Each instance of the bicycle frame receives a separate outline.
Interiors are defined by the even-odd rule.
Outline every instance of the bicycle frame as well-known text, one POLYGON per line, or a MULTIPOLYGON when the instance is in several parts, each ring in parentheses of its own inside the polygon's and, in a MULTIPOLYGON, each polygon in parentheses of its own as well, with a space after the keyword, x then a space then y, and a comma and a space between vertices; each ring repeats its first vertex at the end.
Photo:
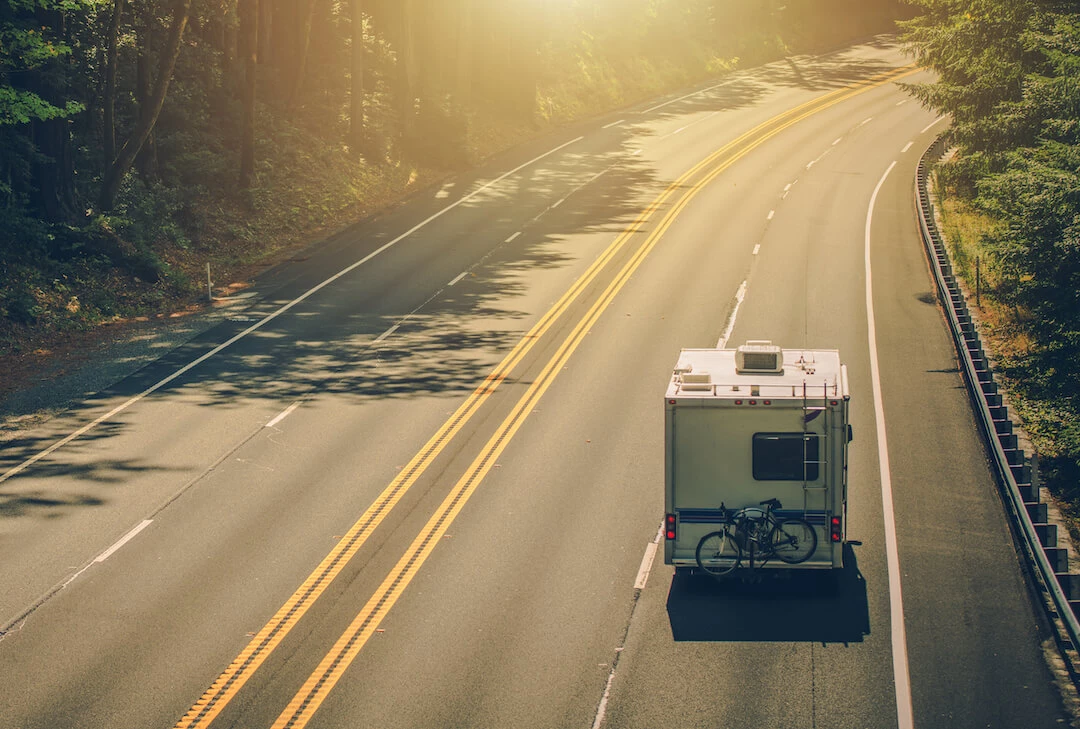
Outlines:
POLYGON ((722 502, 720 509, 722 516, 721 529, 707 534, 699 541, 695 554, 698 567, 717 577, 725 576, 742 566, 743 555, 747 556, 746 567, 750 570, 764 566, 774 555, 787 565, 801 564, 812 556, 817 547, 817 536, 812 526, 803 519, 778 519, 773 512, 783 507, 777 498, 762 501, 760 506, 729 511, 722 502))

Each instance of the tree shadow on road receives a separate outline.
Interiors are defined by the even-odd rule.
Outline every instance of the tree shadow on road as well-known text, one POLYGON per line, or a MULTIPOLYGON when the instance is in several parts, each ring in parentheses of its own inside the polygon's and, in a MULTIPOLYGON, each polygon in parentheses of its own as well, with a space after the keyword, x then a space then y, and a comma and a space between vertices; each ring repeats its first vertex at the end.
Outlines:
MULTIPOLYGON (((247 310, 231 315, 174 350, 97 393, 89 393, 64 414, 28 431, 0 432, 0 475, 57 443, 118 403, 135 402, 144 394, 176 405, 178 414, 193 407, 220 410, 246 408, 259 401, 282 407, 300 399, 331 398, 355 404, 376 400, 463 396, 475 390, 529 329, 530 321, 552 302, 534 300, 533 278, 592 261, 596 239, 580 245, 577 236, 595 236, 607 241, 634 220, 642 198, 663 185, 649 165, 618 149, 607 153, 573 156, 541 174, 528 173, 484 193, 499 200, 497 208, 474 199, 459 205, 452 224, 445 229, 417 230, 409 244, 343 275, 315 295, 305 295, 339 272, 400 234, 402 222, 380 219, 359 226, 308 256, 300 270, 286 272, 247 310), (442 258, 474 262, 462 279, 447 283, 460 268, 448 270, 442 258), (503 205, 527 208, 532 221, 522 226, 521 214, 502 217, 503 205), (604 169, 604 185, 589 184, 604 169), (286 309, 262 324, 267 315, 286 309), (291 305, 303 294, 303 304, 291 305)), ((64 515, 73 507, 105 505, 111 487, 133 472, 185 470, 181 465, 163 466, 136 441, 131 461, 93 458, 103 442, 129 435, 138 421, 135 416, 118 415, 98 424, 0 485, 0 518, 64 515)), ((190 471, 215 454, 191 453, 190 471)), ((507 381, 522 377, 513 371, 507 381)))

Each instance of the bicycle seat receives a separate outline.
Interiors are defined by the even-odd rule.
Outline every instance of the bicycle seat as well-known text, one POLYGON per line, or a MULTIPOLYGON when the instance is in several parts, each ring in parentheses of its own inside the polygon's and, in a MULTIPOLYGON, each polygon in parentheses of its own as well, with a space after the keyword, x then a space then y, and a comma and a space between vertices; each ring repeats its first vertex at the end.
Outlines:
POLYGON ((765 506, 767 505, 773 508, 778 510, 782 508, 781 502, 775 497, 768 500, 760 502, 760 505, 765 506))

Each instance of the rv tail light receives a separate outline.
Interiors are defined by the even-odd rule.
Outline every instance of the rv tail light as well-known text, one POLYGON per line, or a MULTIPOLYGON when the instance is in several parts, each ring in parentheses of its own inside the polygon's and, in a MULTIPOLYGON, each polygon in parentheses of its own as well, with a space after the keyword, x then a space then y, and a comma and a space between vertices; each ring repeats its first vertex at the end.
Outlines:
POLYGON ((765 405, 772 405, 771 400, 764 400, 763 403, 765 405))
POLYGON ((839 516, 833 516, 831 519, 831 541, 838 544, 841 540, 841 520, 839 516))
POLYGON ((757 401, 755 400, 750 400, 749 403, 749 405, 757 405, 757 401))
POLYGON ((736 405, 742 405, 743 403, 744 402, 740 399, 738 399, 734 401, 735 406, 736 405))
POLYGON ((676 537, 676 518, 675 514, 667 514, 665 518, 665 536, 667 540, 674 540, 676 537))

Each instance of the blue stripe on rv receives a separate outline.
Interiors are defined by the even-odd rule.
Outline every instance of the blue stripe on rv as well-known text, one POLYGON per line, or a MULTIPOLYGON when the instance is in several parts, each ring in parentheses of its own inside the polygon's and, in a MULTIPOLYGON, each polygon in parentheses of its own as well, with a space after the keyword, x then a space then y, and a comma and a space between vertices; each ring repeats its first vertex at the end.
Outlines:
MULTIPOLYGON (((680 524, 718 524, 723 523, 728 520, 720 509, 676 509, 680 524)), ((824 511, 810 511, 804 512, 793 510, 773 511, 774 516, 779 520, 795 518, 802 518, 810 524, 817 526, 824 526, 828 524, 828 513, 824 511)))

